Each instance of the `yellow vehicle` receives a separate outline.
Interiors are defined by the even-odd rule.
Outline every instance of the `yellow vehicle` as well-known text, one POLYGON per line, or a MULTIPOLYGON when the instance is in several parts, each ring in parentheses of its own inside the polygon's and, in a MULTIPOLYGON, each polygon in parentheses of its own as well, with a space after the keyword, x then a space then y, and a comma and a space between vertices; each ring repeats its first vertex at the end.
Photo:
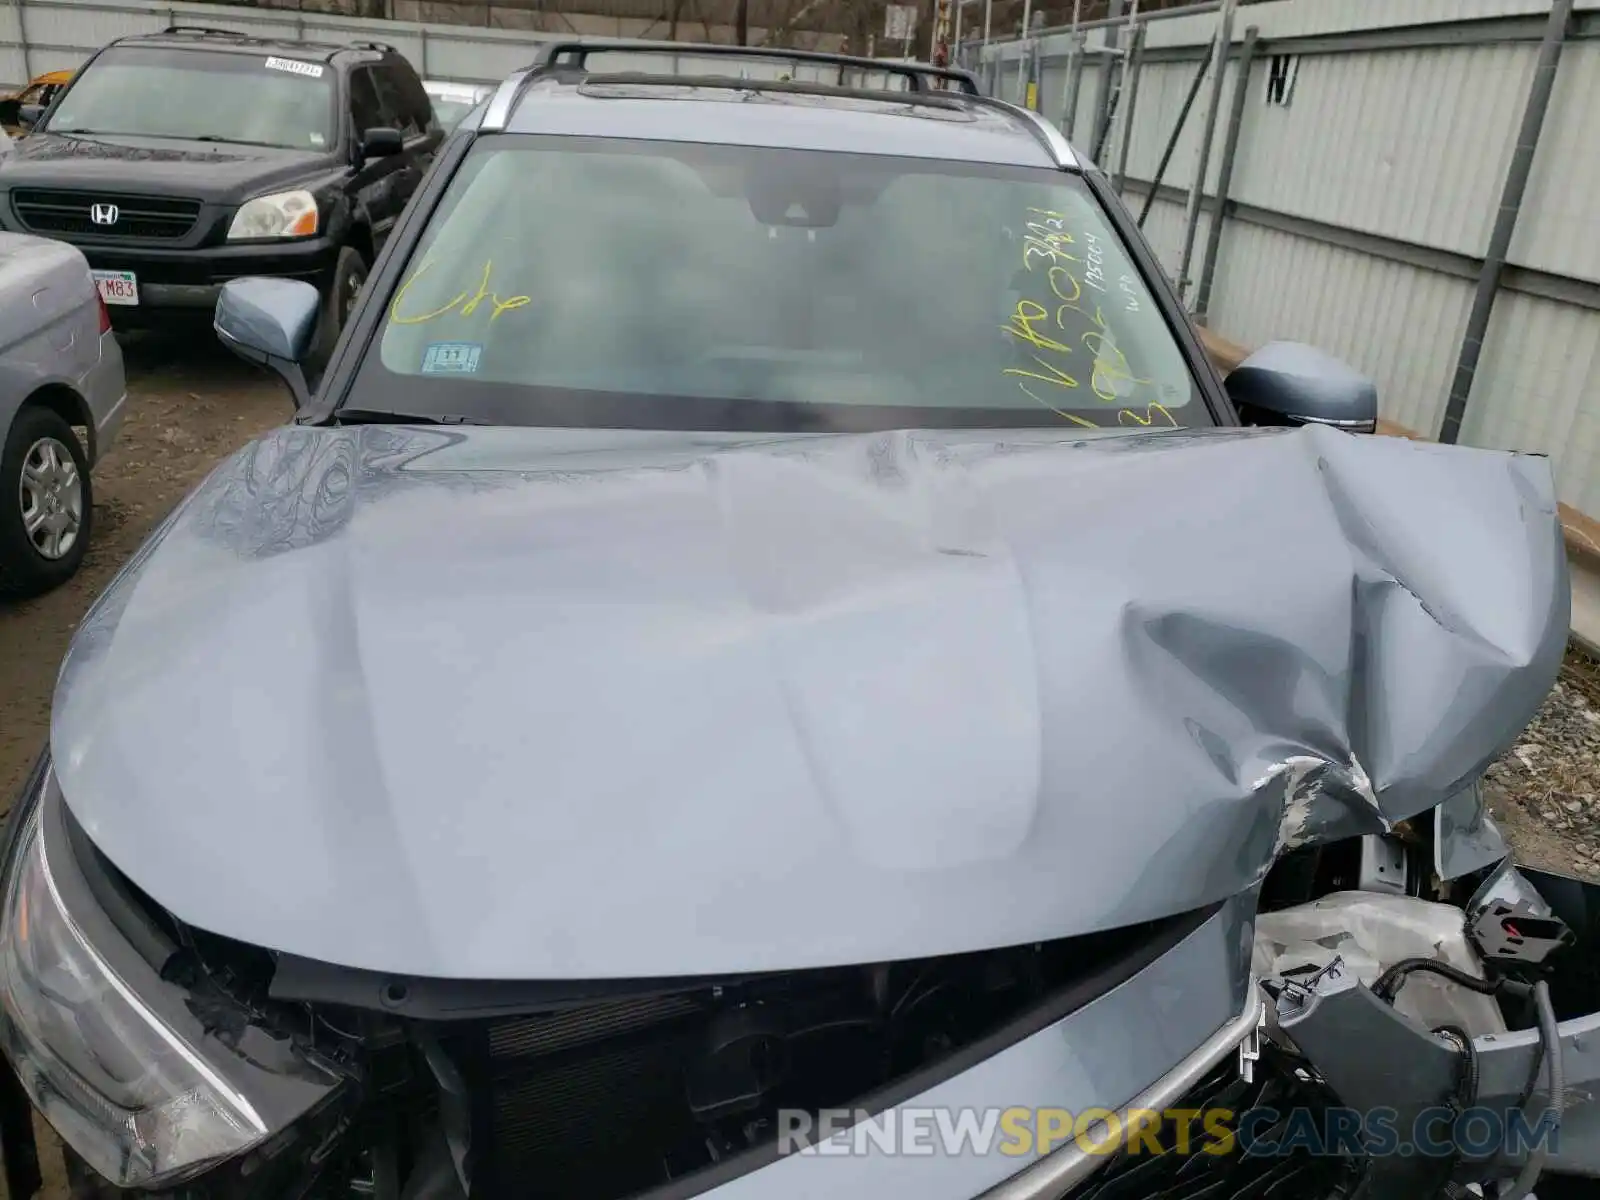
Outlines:
POLYGON ((0 125, 11 138, 21 136, 25 131, 20 124, 18 116, 21 106, 28 105, 48 106, 58 93, 72 78, 75 72, 71 70, 56 70, 39 75, 22 88, 0 97, 0 125))

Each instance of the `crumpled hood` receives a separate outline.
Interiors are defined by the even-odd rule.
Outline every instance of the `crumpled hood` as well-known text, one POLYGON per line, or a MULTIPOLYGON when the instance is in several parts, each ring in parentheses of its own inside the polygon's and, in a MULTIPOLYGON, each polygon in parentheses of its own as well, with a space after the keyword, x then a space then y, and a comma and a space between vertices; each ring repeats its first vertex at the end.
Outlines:
POLYGON ((66 802, 102 851, 157 901, 198 927, 311 958, 403 974, 465 978, 596 978, 723 973, 886 960, 1061 937, 1185 911, 1249 888, 1286 844, 1380 830, 1439 802, 1474 778, 1531 717, 1557 673, 1569 624, 1566 563, 1546 459, 1309 429, 1111 436, 962 432, 749 439, 501 429, 295 427, 270 433, 226 461, 158 532, 84 621, 58 685, 51 743, 66 802))

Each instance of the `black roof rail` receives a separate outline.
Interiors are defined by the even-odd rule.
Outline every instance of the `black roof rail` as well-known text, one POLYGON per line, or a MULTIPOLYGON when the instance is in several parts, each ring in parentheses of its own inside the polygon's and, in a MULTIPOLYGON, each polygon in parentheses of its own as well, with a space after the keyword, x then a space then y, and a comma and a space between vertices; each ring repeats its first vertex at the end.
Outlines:
POLYGON ((549 43, 542 48, 532 67, 535 73, 585 70, 588 56, 592 54, 630 53, 710 58, 721 57, 815 64, 878 72, 905 79, 910 91, 934 90, 930 86, 935 80, 956 83, 960 91, 970 95, 980 94, 975 75, 963 70, 818 51, 703 43, 641 40, 607 41, 566 39, 549 43))
POLYGON ((345 48, 359 50, 368 50, 383 53, 397 53, 396 48, 388 43, 373 41, 354 41, 346 44, 345 48))
POLYGON ((748 89, 754 83, 764 91, 870 100, 896 104, 943 108, 960 111, 967 97, 948 94, 937 90, 890 92, 800 80, 760 81, 741 80, 724 76, 668 75, 644 72, 588 73, 579 86, 677 85, 686 87, 714 89, 748 89))
POLYGON ((253 35, 238 31, 198 25, 173 24, 160 31, 164 34, 181 34, 186 33, 229 38, 243 40, 250 40, 253 35))

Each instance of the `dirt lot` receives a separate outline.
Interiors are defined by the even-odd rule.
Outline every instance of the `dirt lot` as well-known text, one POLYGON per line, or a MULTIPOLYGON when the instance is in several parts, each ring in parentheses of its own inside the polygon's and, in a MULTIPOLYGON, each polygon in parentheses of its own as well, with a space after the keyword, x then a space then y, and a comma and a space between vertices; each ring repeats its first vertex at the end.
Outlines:
MULTIPOLYGON (((288 397, 277 382, 244 366, 208 339, 185 343, 156 341, 128 344, 131 408, 120 440, 95 472, 95 525, 91 547, 82 570, 69 585, 39 600, 0 608, 0 811, 6 807, 46 736, 51 694, 59 662, 82 614, 124 560, 165 513, 224 454, 291 415, 288 397)), ((1520 743, 1490 771, 1490 802, 1525 862, 1600 879, 1600 665, 1571 654, 1562 681, 1520 743)), ((65 1197, 58 1152, 47 1142, 44 1151, 48 1200, 65 1197)))

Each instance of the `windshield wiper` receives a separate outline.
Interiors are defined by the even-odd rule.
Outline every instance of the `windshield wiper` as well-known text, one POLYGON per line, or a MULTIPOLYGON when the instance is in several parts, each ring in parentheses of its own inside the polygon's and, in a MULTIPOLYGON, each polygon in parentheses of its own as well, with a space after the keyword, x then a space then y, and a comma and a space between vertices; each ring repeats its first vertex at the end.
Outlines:
POLYGON ((334 411, 332 417, 337 423, 345 425, 372 424, 472 425, 485 426, 494 424, 481 418, 460 414, 425 414, 392 412, 383 410, 354 408, 342 408, 334 411))
POLYGON ((271 148, 294 148, 280 143, 227 137, 214 134, 207 134, 192 137, 182 138, 178 135, 173 135, 176 140, 187 140, 203 142, 255 146, 271 148))

